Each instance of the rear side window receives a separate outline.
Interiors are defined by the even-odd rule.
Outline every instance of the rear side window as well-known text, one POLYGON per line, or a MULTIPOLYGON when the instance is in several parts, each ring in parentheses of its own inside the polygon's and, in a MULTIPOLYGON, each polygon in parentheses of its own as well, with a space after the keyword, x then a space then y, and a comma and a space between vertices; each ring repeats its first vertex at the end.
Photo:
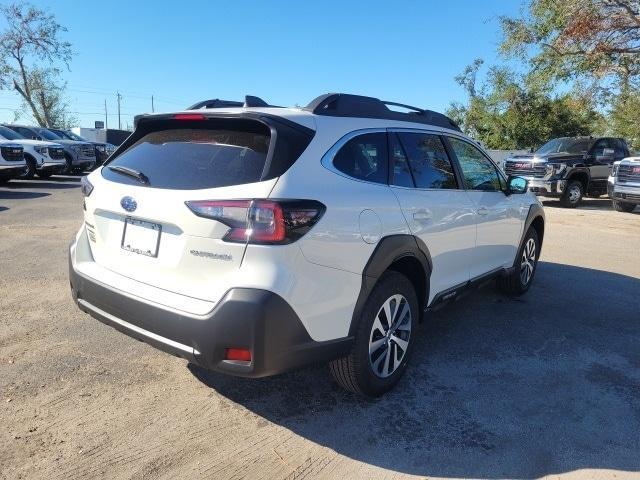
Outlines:
POLYGON ((439 136, 431 134, 415 133, 399 133, 398 135, 406 153, 414 180, 417 188, 434 189, 456 189, 457 185, 453 168, 444 146, 439 136))
POLYGON ((256 126, 255 131, 249 131, 225 129, 199 129, 193 128, 169 129, 151 132, 145 135, 102 169, 102 175, 110 181, 140 185, 136 179, 111 170, 109 166, 119 166, 134 170, 143 174, 148 178, 148 187, 172 189, 202 189, 229 186, 260 181, 265 166, 270 140, 269 129, 256 126))
POLYGON ((334 167, 340 171, 351 177, 362 180, 376 183, 387 184, 388 167, 387 162, 387 140, 386 133, 370 133, 357 136, 348 141, 338 152, 335 156, 333 162, 334 167))

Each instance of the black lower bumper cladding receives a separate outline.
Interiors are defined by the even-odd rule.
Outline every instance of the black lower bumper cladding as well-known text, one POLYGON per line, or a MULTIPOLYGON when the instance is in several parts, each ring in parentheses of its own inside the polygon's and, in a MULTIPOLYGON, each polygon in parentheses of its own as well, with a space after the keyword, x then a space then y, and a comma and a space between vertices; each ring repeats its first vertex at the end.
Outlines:
POLYGON ((171 311, 133 298, 90 279, 76 272, 70 262, 70 280, 73 297, 80 309, 102 322, 132 337, 145 342, 161 350, 183 358, 204 368, 238 376, 253 377, 268 376, 313 363, 326 361, 346 355, 354 342, 352 337, 320 342, 312 340, 298 317, 288 303, 275 293, 260 289, 236 288, 229 290, 209 315, 198 317, 171 311), (225 360, 226 348, 246 348, 252 352, 252 362, 244 362, 225 360))

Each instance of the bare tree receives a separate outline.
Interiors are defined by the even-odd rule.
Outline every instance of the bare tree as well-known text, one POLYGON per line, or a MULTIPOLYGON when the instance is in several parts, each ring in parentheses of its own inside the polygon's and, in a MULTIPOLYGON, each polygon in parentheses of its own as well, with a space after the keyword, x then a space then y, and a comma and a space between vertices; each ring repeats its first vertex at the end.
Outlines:
POLYGON ((67 105, 64 100, 64 90, 66 85, 60 81, 60 65, 68 67, 72 57, 71 44, 60 39, 61 34, 67 30, 57 22, 54 16, 27 3, 12 3, 7 5, 0 5, 0 11, 3 15, 7 25, 5 30, 0 33, 0 89, 13 89, 21 96, 29 112, 40 126, 47 127, 58 126, 60 122, 68 123, 67 105))

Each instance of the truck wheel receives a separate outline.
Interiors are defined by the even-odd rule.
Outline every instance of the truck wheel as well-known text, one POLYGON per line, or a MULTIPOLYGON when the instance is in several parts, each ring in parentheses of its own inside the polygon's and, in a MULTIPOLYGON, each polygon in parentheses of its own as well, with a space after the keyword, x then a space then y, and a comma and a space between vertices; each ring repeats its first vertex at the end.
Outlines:
POLYGON ((568 183, 567 187, 562 196, 560 201, 562 206, 566 208, 573 208, 577 207, 580 203, 582 199, 583 193, 583 187, 581 181, 573 180, 568 183))
POLYGON ((21 177, 21 179, 29 179, 27 180, 33 179, 36 172, 36 162, 34 158, 29 155, 25 155, 25 159, 27 166, 27 168, 25 172, 21 177))
POLYGON ((65 175, 70 175, 73 173, 73 169, 72 158, 68 155, 65 154, 65 166, 62 172, 61 173, 65 175))
POLYGON ((512 273, 498 279, 498 285, 503 292, 509 295, 522 295, 529 289, 534 277, 540 252, 540 247, 538 234, 533 227, 529 227, 523 243, 516 258, 515 267, 512 273))
POLYGON ((624 212, 629 213, 633 211, 637 205, 633 204, 614 200, 612 201, 614 209, 619 212, 624 212))
POLYGON ((418 320, 418 303, 414 287, 408 279, 400 273, 389 271, 383 275, 375 286, 366 302, 356 328, 355 341, 351 351, 347 356, 330 362, 329 367, 334 379, 344 388, 352 392, 372 397, 379 396, 393 388, 404 373, 412 350, 414 329, 418 320))

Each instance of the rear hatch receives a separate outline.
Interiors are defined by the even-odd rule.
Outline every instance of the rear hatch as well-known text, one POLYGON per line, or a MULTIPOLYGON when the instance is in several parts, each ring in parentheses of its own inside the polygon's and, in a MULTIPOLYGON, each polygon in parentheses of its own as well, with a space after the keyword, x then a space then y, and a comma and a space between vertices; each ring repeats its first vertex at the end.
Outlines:
POLYGON ((95 262, 106 269, 152 286, 198 299, 216 301, 235 281, 247 244, 224 240, 231 227, 217 220, 196 215, 187 203, 202 200, 234 200, 268 198, 278 178, 299 156, 312 138, 312 131, 265 117, 230 116, 187 114, 172 117, 156 116, 140 120, 136 130, 101 170, 88 177, 93 188, 85 199, 85 217, 90 244, 95 262))

